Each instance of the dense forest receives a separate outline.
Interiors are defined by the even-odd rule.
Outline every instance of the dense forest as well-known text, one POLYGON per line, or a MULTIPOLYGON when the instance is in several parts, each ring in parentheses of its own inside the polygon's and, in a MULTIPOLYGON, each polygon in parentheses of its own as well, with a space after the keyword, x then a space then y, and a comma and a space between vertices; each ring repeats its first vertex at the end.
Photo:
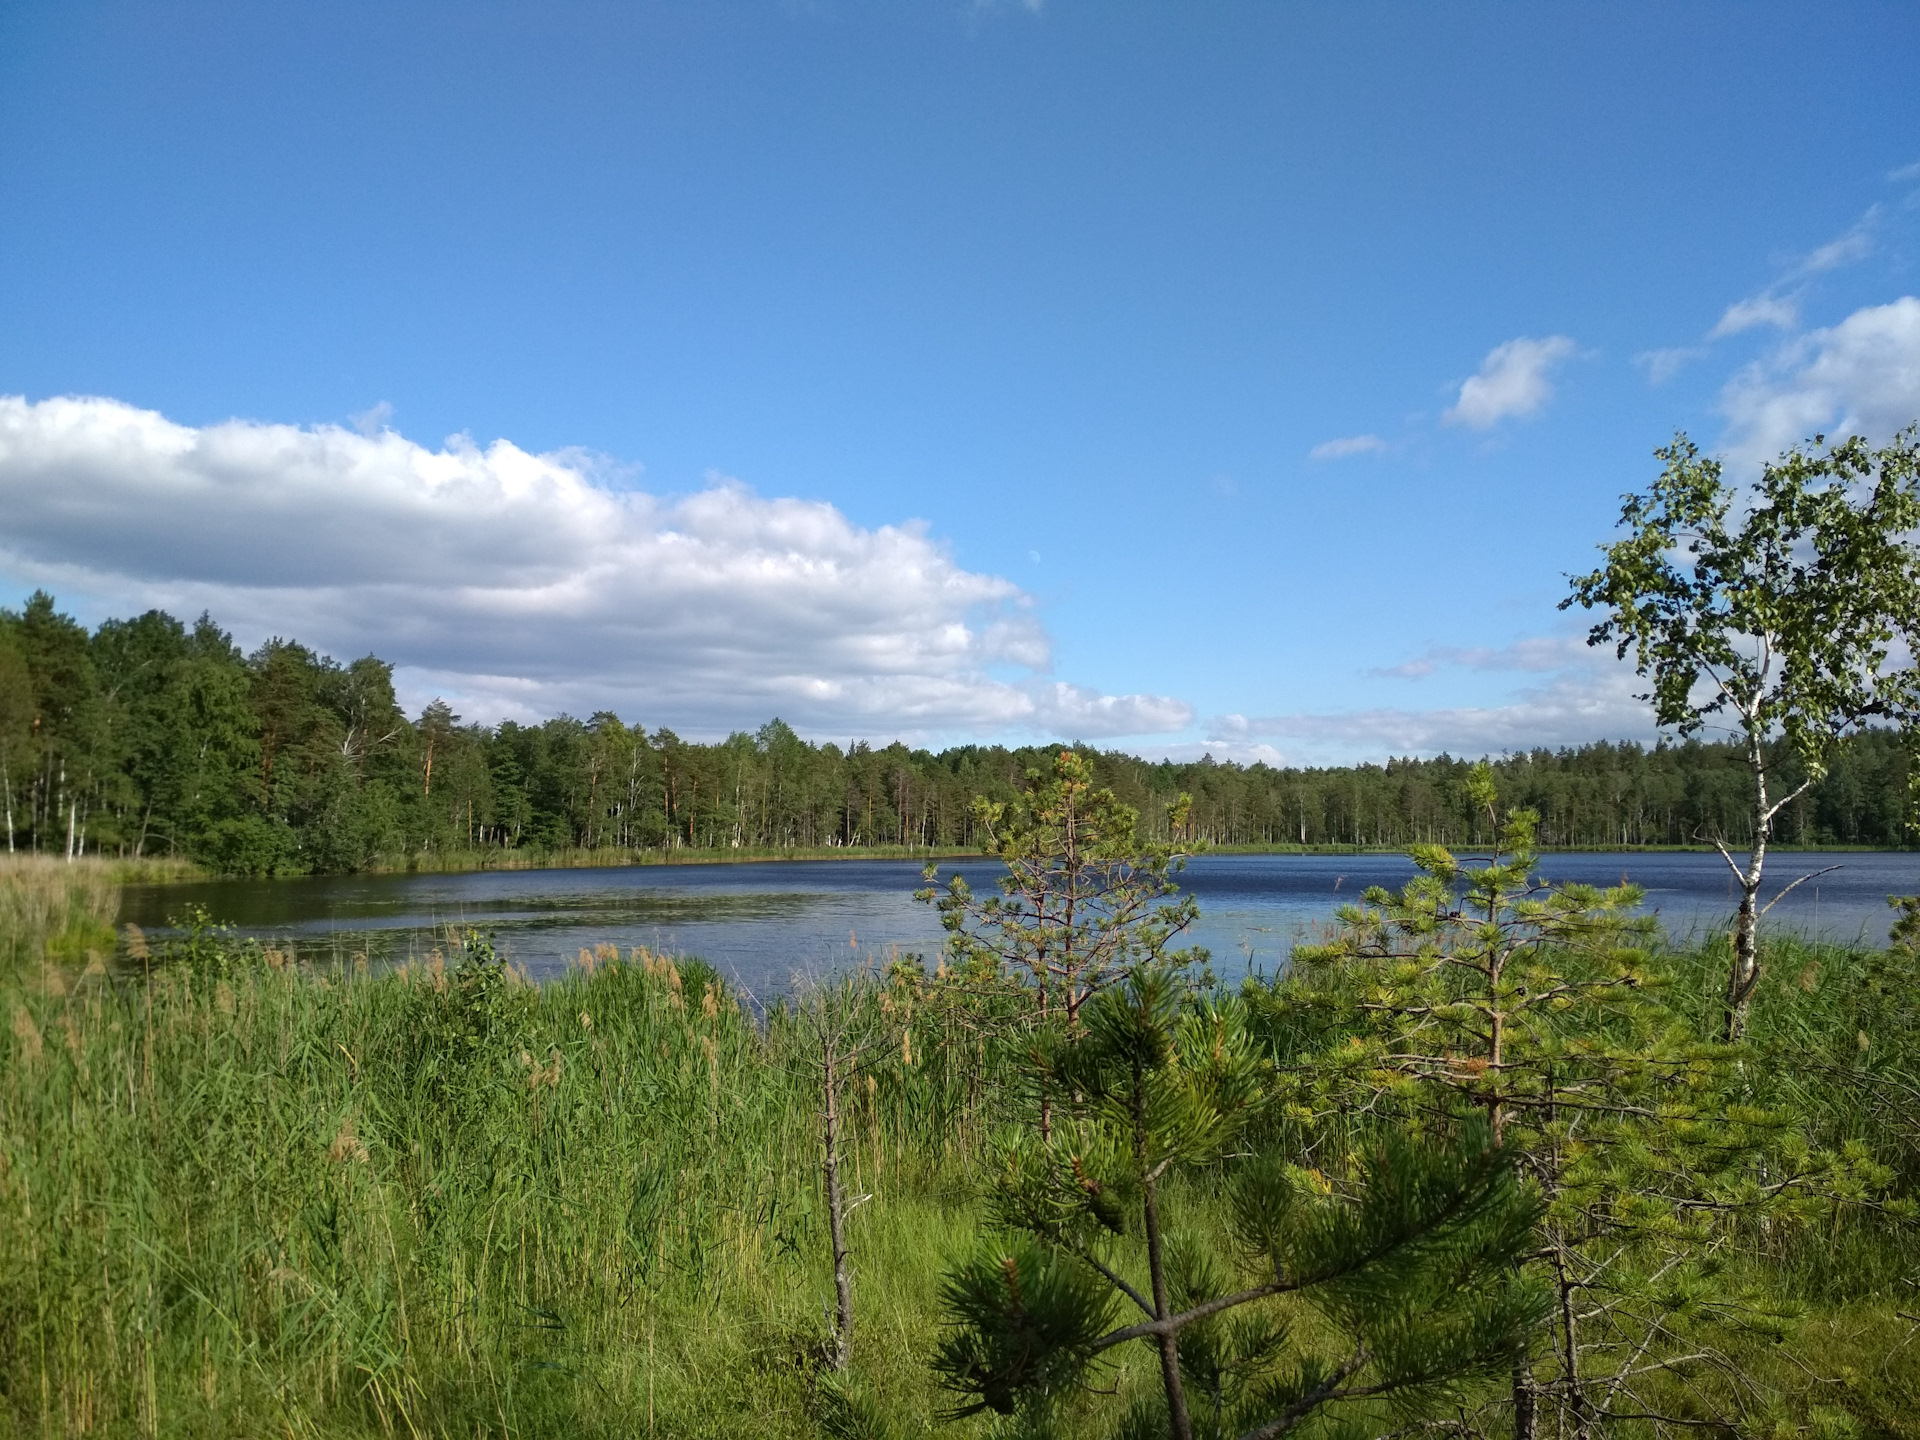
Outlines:
MULTIPOLYGON (((390 664, 370 655, 343 665, 294 641, 274 639, 247 655, 206 615, 190 626, 159 610, 87 630, 38 592, 17 612, 0 610, 0 773, 8 851, 181 856, 229 873, 309 873, 513 853, 970 846, 972 797, 1011 795, 1042 752, 972 744, 940 751, 806 742, 779 719, 715 743, 697 743, 605 713, 526 724, 471 725, 438 700, 410 720, 396 700, 390 664)), ((1151 815, 1182 790, 1193 797, 1191 839, 1227 846, 1401 846, 1417 839, 1470 844, 1477 838, 1463 784, 1470 762, 1446 756, 1316 770, 1202 761, 1180 764, 1091 751, 1100 781, 1151 815)), ((1504 803, 1537 809, 1547 846, 1661 845, 1746 837, 1746 766, 1730 745, 1604 743, 1499 756, 1494 767, 1504 803)), ((1907 758, 1895 735, 1871 732, 1843 748, 1826 779, 1793 807, 1775 833, 1790 844, 1906 844, 1907 758)))

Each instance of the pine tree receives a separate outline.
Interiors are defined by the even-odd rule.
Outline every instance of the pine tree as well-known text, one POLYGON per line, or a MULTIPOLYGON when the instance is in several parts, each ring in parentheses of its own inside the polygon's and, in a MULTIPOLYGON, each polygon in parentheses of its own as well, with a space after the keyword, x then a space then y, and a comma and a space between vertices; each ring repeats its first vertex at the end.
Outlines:
POLYGON ((1042 1411, 1088 1384, 1090 1370, 1116 1348, 1140 1341, 1156 1353, 1162 1399, 1131 1416, 1130 1433, 1272 1440, 1329 1407, 1365 1401, 1418 1414, 1478 1373, 1509 1366, 1545 1309, 1546 1293, 1517 1269, 1537 1214, 1485 1129, 1449 1144, 1419 1146, 1391 1137, 1366 1149, 1338 1186, 1296 1164, 1283 1148, 1243 1146, 1272 1079, 1254 1058, 1240 1001, 1197 997, 1170 967, 1141 967, 1086 1006, 1078 1031, 1057 1026, 1036 1063, 1047 1091, 1059 1097, 1060 1120, 1050 1141, 1029 1136, 1006 1147, 994 1196, 995 1237, 947 1277, 942 1297, 950 1328, 934 1362, 944 1382, 962 1397, 957 1413, 1042 1411), (1175 1178, 1216 1188, 1224 1204, 1169 1213, 1175 1178), (1287 1304, 1312 1306, 1321 1320, 1314 1342, 1293 1339, 1287 1304))
POLYGON ((1660 1407, 1682 1373, 1700 1367, 1736 1368, 1723 1343, 1728 1331, 1778 1328, 1778 1308, 1745 1298, 1725 1273, 1725 1252, 1744 1227, 1801 1223, 1840 1201, 1862 1198, 1885 1177, 1861 1158, 1819 1154, 1793 1131, 1787 1117, 1750 1104, 1742 1080, 1743 1049, 1699 1038, 1694 1025, 1663 998, 1668 980, 1647 949, 1653 922, 1633 915, 1638 889, 1549 885, 1536 878, 1532 812, 1499 813, 1490 768, 1480 765, 1468 784, 1499 838, 1490 857, 1469 863, 1431 845, 1412 852, 1421 874, 1398 893, 1376 888, 1341 913, 1339 933, 1327 943, 1294 951, 1300 978, 1280 984, 1264 1002, 1289 1012, 1273 1022, 1297 1030, 1312 1011, 1333 1042, 1298 1070, 1324 1116, 1370 1109, 1442 1132, 1470 1117, 1489 1125, 1545 1207, 1526 1265, 1555 1296, 1548 1353, 1527 1358, 1512 1374, 1513 1434, 1526 1440, 1551 1416, 1561 1432, 1582 1437, 1621 1415, 1689 1423, 1715 1416, 1671 1416, 1660 1407))
MULTIPOLYGON (((846 1094, 849 1083, 898 1063, 912 1012, 910 1002, 896 1007, 890 994, 875 996, 865 976, 844 975, 835 980, 798 985, 793 999, 782 1006, 778 1019, 795 1025, 808 1082, 820 1096, 821 1180, 826 1206, 834 1297, 830 1323, 828 1364, 834 1372, 845 1373, 851 1362, 855 1315, 851 1242, 846 1229, 850 1214, 873 1197, 848 1195, 843 1166, 849 1141, 849 1119, 846 1094)), ((892 987, 906 995, 912 977, 898 975, 892 987)))
MULTIPOLYGON (((1175 844, 1144 835, 1138 808, 1122 803, 1110 789, 1095 786, 1091 761, 1071 748, 1056 752, 1050 772, 1029 770, 1022 793, 1009 803, 976 796, 973 822, 987 849, 1007 867, 997 895, 977 898, 963 876, 955 875, 942 892, 933 888, 938 866, 929 863, 916 899, 936 906, 948 937, 946 986, 950 995, 971 992, 970 1016, 992 1016, 999 1031, 1022 1026, 1043 1029, 1057 1020, 1076 1032, 1086 1002, 1140 966, 1203 964, 1206 951, 1171 949, 1200 913, 1192 895, 1182 895, 1176 878, 1187 857, 1175 844)), ((1051 1134, 1053 1096, 1043 1088, 1038 1099, 1041 1137, 1051 1134)), ((1167 809, 1168 830, 1179 833, 1188 803, 1183 794, 1167 809)))
MULTIPOLYGON (((1050 773, 1029 770, 1022 794, 1008 803, 977 796, 972 814, 987 851, 1007 866, 998 895, 977 899, 963 877, 955 875, 941 894, 931 888, 938 868, 929 864, 918 899, 936 905, 949 938, 948 953, 956 968, 989 976, 1012 974, 1030 983, 1035 1016, 1043 1025, 1058 1014, 1072 1029, 1086 1001, 1142 964, 1206 959, 1204 952, 1171 952, 1170 947, 1198 916, 1197 901, 1180 893, 1176 877, 1187 857, 1175 844, 1143 835, 1139 810, 1118 800, 1111 789, 1096 786, 1089 758, 1067 748, 1055 755, 1050 773)), ((1189 804, 1182 795, 1168 809, 1169 830, 1178 834, 1189 804)))

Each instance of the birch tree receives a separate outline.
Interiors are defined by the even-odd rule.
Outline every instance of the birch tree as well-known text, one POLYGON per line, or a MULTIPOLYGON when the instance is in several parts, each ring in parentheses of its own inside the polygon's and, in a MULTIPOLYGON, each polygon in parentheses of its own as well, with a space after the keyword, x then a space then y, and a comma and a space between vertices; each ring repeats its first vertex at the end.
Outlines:
POLYGON ((1620 518, 1627 535, 1603 548, 1603 566, 1576 579, 1561 609, 1575 604, 1604 613, 1587 638, 1633 660, 1660 725, 1688 737, 1710 727, 1728 729, 1741 744, 1750 774, 1750 834, 1742 864, 1725 834, 1711 835, 1741 889, 1725 995, 1724 1036, 1741 1038, 1760 977, 1758 921, 1793 885, 1760 904, 1765 858, 1778 816, 1822 777, 1837 743, 1873 722, 1908 723, 1917 708, 1912 639, 1920 632, 1920 559, 1911 536, 1920 523, 1920 433, 1910 427, 1883 449, 1855 437, 1827 447, 1824 435, 1768 464, 1744 496, 1725 481, 1720 462, 1703 455, 1683 433, 1656 454, 1665 468, 1646 493, 1627 495, 1620 518), (1775 768, 1783 747, 1800 764, 1798 781, 1781 785, 1775 768))

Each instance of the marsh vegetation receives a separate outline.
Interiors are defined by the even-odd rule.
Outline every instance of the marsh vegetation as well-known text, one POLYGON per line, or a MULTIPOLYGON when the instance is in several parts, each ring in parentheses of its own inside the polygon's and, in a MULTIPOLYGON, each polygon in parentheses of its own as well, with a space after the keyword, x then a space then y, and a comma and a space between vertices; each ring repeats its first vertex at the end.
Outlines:
MULTIPOLYGON (((1035 1004, 1048 946, 1114 912, 1086 889, 1080 918, 1014 928, 1025 981, 995 978, 996 933, 947 908, 966 945, 928 964, 869 970, 755 1010, 700 962, 602 946, 554 983, 529 986, 474 933, 403 970, 309 966, 203 926, 160 948, 110 931, 111 877, 66 863, 7 867, 6 1030, 0 1079, 0 1433, 27 1435, 822 1435, 1167 1433, 1167 1374, 1180 1381, 1188 1434, 1514 1434, 1516 1396, 1528 1396, 1535 1433, 1907 1434, 1920 1399, 1912 1289, 1920 1252, 1905 1201, 1920 1173, 1913 950, 1863 953, 1776 940, 1744 1045, 1718 1043, 1725 943, 1677 953, 1620 922, 1618 895, 1531 893, 1523 851, 1502 870, 1449 873, 1436 853, 1420 890, 1368 897, 1339 940, 1289 978, 1223 993, 1177 962, 1178 911, 1137 950, 1057 980, 1053 1006, 1035 1004), (1465 883, 1496 908, 1497 947, 1475 922, 1440 935, 1446 965, 1414 966, 1393 937, 1433 937, 1433 901, 1465 883), (1512 1014, 1503 1069, 1475 1062, 1464 1032, 1487 1001, 1512 1014), (844 1233, 834 1245, 822 1161, 832 1155, 844 1233), (1142 1335, 1138 1302, 1178 1325, 1142 1335), (1488 1149, 1487 1115, 1502 1110, 1506 1145, 1488 1149), (845 1062, 823 1091, 823 1042, 845 1062), (1129 1114, 1158 1137, 1136 1151, 1129 1114), (838 1130, 822 1150, 826 1095, 838 1130)), ((1163 864, 1108 795, 1105 862, 1163 864)), ((1039 802, 1007 834, 1029 862, 1052 843, 1039 802)), ((1069 753, 1046 783, 1092 787, 1069 753)))

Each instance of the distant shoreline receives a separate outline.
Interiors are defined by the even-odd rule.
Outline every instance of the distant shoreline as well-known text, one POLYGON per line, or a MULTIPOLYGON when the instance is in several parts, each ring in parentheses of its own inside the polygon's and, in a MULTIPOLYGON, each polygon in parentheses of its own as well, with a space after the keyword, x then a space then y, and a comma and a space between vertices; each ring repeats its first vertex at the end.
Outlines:
MULTIPOLYGON (((87 857, 79 863, 104 867, 122 884, 204 883, 218 880, 332 878, 347 875, 459 874, 504 871, 727 865, 778 862, 914 861, 921 863, 992 859, 989 853, 967 848, 877 847, 792 848, 788 849, 589 851, 508 851, 395 857, 354 872, 309 872, 303 875, 257 876, 207 871, 185 862, 126 861, 110 857, 87 857)), ((1262 856, 1335 856, 1407 854, 1409 846, 1297 845, 1218 845, 1195 852, 1200 855, 1262 856)), ((1541 847, 1539 854, 1654 854, 1715 853, 1712 845, 1590 845, 1541 847)), ((1920 847, 1771 844, 1768 854, 1920 854, 1920 847)), ((1486 846, 1451 846, 1464 855, 1482 853, 1486 846)))

